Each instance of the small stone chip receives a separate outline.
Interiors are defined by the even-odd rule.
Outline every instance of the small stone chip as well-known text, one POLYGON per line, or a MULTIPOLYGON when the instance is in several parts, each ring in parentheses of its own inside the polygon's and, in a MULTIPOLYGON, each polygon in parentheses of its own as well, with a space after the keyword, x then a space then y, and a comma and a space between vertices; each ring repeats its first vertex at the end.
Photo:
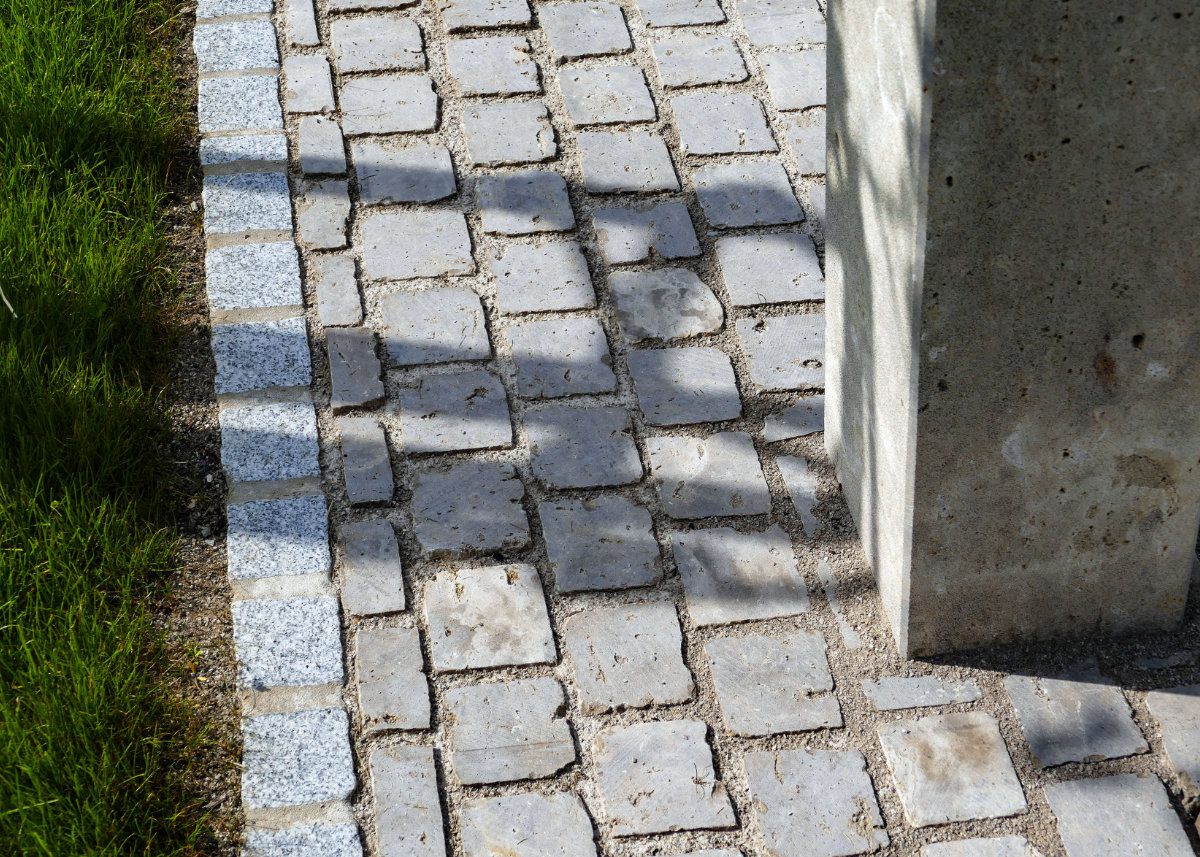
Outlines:
POLYGON ((717 240, 716 250, 724 282, 734 306, 743 306, 807 300, 823 300, 825 296, 824 280, 812 239, 796 232, 723 237, 717 240))
POLYGON ((471 161, 477 165, 519 164, 540 162, 554 158, 557 153, 554 131, 545 105, 540 102, 499 102, 468 105, 464 107, 462 117, 463 128, 471 161))
POLYGON ((522 172, 485 176, 478 182, 478 200, 483 231, 508 235, 516 235, 570 230, 576 223, 570 204, 564 179, 558 173, 545 170, 529 170, 522 172))
POLYGON ((317 294, 317 309, 320 322, 325 326, 350 326, 360 324, 364 317, 356 280, 354 259, 350 255, 336 254, 332 255, 315 255, 309 258, 309 275, 317 294))
POLYGON ((1042 852, 1032 846, 1023 836, 1003 836, 992 838, 977 838, 925 845, 921 852, 921 857, 1043 857, 1042 852))
POLYGON ((754 96, 748 93, 716 91, 705 91, 677 95, 670 100, 684 152, 694 155, 771 152, 777 151, 777 146, 764 116, 762 106, 754 96))
POLYGON ((795 223, 805 220, 804 212, 796 198, 787 175, 781 163, 774 159, 763 161, 742 161, 705 167, 694 171, 693 178, 700 204, 706 218, 711 225, 718 228, 756 226, 795 223))
POLYGON ((213 391, 218 394, 249 392, 274 388, 306 387, 312 378, 306 325, 303 316, 272 321, 255 321, 212 325, 211 344, 216 370, 213 391))
POLYGON ((591 193, 669 191, 679 189, 679 182, 664 140, 655 130, 638 130, 624 131, 586 131, 578 133, 577 142, 580 149, 585 188, 591 193))
POLYGON ((370 279, 411 279, 470 274, 475 271, 471 240, 464 215, 458 211, 426 209, 420 210, 368 212, 360 216, 362 240, 362 263, 364 276, 370 279))
POLYGON ((617 589, 648 585, 659 578, 659 552, 649 512, 620 495, 601 495, 582 499, 562 499, 539 503, 538 512, 545 538, 548 562, 555 575, 555 585, 559 592, 617 589))
POLYGON ((347 225, 351 208, 347 181, 339 179, 328 179, 306 183, 303 195, 297 202, 296 211, 297 230, 301 244, 311 249, 339 249, 347 246, 347 225))
POLYGON ((380 134, 434 130, 438 122, 438 100, 429 77, 417 74, 391 73, 377 76, 348 78, 342 82, 340 89, 340 101, 343 119, 343 130, 347 135, 380 134))
POLYGON ((802 398, 781 413, 769 415, 765 420, 763 436, 767 443, 824 432, 824 394, 819 394, 802 398))
POLYGON ((360 328, 348 329, 331 329, 326 332, 326 337, 331 385, 330 406, 334 413, 357 407, 373 407, 384 400, 385 392, 381 377, 380 363, 376 353, 376 339, 373 331, 360 328))
POLYGON ((339 417, 337 424, 341 442, 342 458, 347 499, 353 505, 390 501, 393 495, 394 487, 389 453, 383 428, 375 418, 363 416, 339 417))
POLYGON ((329 27, 340 73, 397 70, 424 70, 425 64, 421 31, 415 20, 388 15, 366 15, 351 17, 338 17, 331 19, 329 27))
POLYGON ((227 543, 228 575, 231 580, 307 574, 329 574, 330 556, 328 545, 328 514, 324 495, 317 494, 290 498, 255 500, 229 504, 227 509, 228 527, 227 543))
POLYGON ((656 436, 645 439, 651 467, 665 511, 674 518, 687 519, 721 516, 766 514, 772 508, 769 489, 750 436, 743 432, 721 432, 705 438, 681 436, 656 436))
POLYGON ((983 696, 977 683, 972 679, 954 681, 931 676, 904 677, 900 676, 887 676, 876 680, 864 680, 862 684, 864 692, 876 710, 882 711, 946 705, 976 701, 983 696))
POLYGON ((446 62, 461 94, 466 96, 538 93, 542 92, 537 65, 532 56, 529 41, 525 37, 490 36, 476 38, 449 40, 446 49, 446 62))
POLYGON ((586 260, 576 240, 562 241, 553 240, 538 244, 507 244, 493 251, 488 257, 488 263, 497 285, 496 304, 501 313, 508 314, 590 308, 595 306, 595 296, 586 260))
POLYGON ((825 314, 821 312, 798 315, 738 319, 735 324, 738 338, 749 359, 751 380, 764 390, 790 390, 824 386, 825 334, 825 314))
POLYGON ((525 494, 524 486, 510 464, 485 461, 464 461, 455 464, 417 471, 413 483, 412 511, 416 536, 423 552, 430 557, 468 553, 485 554, 518 549, 528 544, 530 535, 527 517, 522 504, 525 494))
POLYGON ((764 52, 759 55, 768 89, 777 108, 782 111, 798 110, 826 104, 826 53, 823 47, 809 49, 772 52, 764 52))
POLYGON ((347 169, 343 137, 340 126, 335 118, 323 116, 306 116, 301 118, 298 128, 298 145, 301 170, 305 175, 316 174, 344 175, 347 169))
POLYGON ((378 615, 406 610, 406 603, 398 544, 392 525, 383 518, 363 521, 345 523, 339 529, 342 563, 341 597, 344 609, 352 616, 378 615))
POLYGON ((656 117, 656 109, 641 69, 637 66, 616 63, 590 67, 570 67, 562 71, 559 78, 568 114, 575 126, 653 121, 656 117))
POLYGON ((222 408, 219 413, 222 465, 230 482, 244 482, 292 479, 320 475, 315 411, 310 401, 295 402, 261 402, 231 405, 222 408))
POLYGON ((636 391, 640 408, 647 424, 660 426, 714 422, 737 418, 741 413, 741 402, 732 365, 728 356, 717 348, 665 348, 645 351, 637 350, 628 353, 627 360, 636 391))
POLYGON ((238 687, 259 690, 277 687, 341 683, 343 679, 342 652, 337 598, 331 597, 264 599, 241 600, 232 602, 233 635, 238 664, 238 687))
POLYGON ((248 828, 245 832, 245 844, 241 853, 242 857, 328 857, 362 857, 363 853, 357 824, 335 824, 313 823, 277 829, 260 829, 248 828))
POLYGON ((405 366, 460 361, 485 360, 492 356, 482 304, 478 295, 468 287, 457 288, 436 288, 420 291, 395 292, 382 298, 380 304, 384 325, 384 340, 392 365, 405 366))
POLYGON ((288 113, 301 114, 312 114, 330 112, 335 108, 332 80, 328 60, 322 53, 318 55, 293 55, 286 58, 283 64, 283 75, 286 82, 284 90, 284 104, 288 113))
POLYGON ((575 58, 623 53, 632 49, 632 43, 620 6, 610 2, 584 2, 574 0, 570 2, 558 2, 539 5, 539 17, 552 51, 560 61, 575 58))
POLYGON ((401 145, 394 140, 373 138, 353 142, 352 153, 359 183, 360 201, 364 206, 386 203, 431 202, 451 196, 456 192, 456 183, 449 150, 438 144, 420 143, 401 145))
POLYGON ((537 398, 550 398, 579 394, 612 392, 618 383, 611 367, 612 360, 604 330, 596 317, 570 317, 570 318, 513 320, 503 332, 509 343, 516 366, 516 384, 518 395, 537 398))
POLYGON ((1200 795, 1200 684, 1150 691, 1145 698, 1146 705, 1161 729, 1163 743, 1169 762, 1178 775, 1180 788, 1191 800, 1200 795))
POLYGON ((1058 832, 1068 857, 1129 857, 1133 855, 1154 855, 1158 857, 1189 857, 1194 853, 1163 784, 1155 777, 1123 774, 1093 779, 1075 780, 1049 784, 1044 787, 1046 797, 1057 823, 1058 832))
POLYGON ((596 852, 591 823, 582 801, 573 792, 556 792, 549 795, 531 793, 467 800, 462 803, 461 824, 464 857, 590 857, 595 857, 596 852))
POLYGON ((645 271, 620 271, 611 273, 607 278, 617 305, 617 316, 626 339, 635 342, 650 339, 666 340, 690 337, 719 330, 724 322, 724 311, 717 296, 690 270, 672 267, 645 271))
POLYGON ((439 0, 438 4, 443 22, 450 33, 477 28, 492 28, 527 25, 531 20, 531 13, 527 0, 439 0))
POLYGON ((746 79, 748 74, 744 61, 733 39, 726 36, 698 36, 687 33, 672 33, 657 36, 652 43, 653 51, 663 85, 667 88, 681 88, 720 83, 737 83, 746 79))
POLYGON ((380 857, 446 857, 447 852, 443 832, 443 819, 439 797, 433 747, 408 745, 389 745, 377 747, 370 751, 368 763, 374 800, 377 845, 380 857))
POLYGON ((637 0, 638 8, 649 27, 669 27, 720 23, 726 20, 718 0, 637 0))
POLYGON ((349 737, 349 723, 345 711, 338 709, 308 710, 250 717, 243 720, 243 745, 241 795, 244 806, 254 809, 299 806, 347 799, 356 787, 356 781, 349 737))
POLYGON ((356 635, 358 701, 364 729, 369 732, 386 729, 428 729, 430 725, 430 701, 417 628, 361 628, 356 635))
POLYGON ((505 391, 499 380, 492 374, 477 369, 426 377, 420 380, 415 388, 404 388, 399 391, 400 417, 404 448, 407 453, 446 452, 508 446, 512 444, 512 430, 505 391))
POLYGON ((569 405, 553 405, 526 413, 526 427, 529 439, 532 472, 544 485, 557 488, 595 487, 628 484, 641 478, 643 472, 637 448, 630 435, 631 426, 629 415, 622 407, 585 408, 569 405))

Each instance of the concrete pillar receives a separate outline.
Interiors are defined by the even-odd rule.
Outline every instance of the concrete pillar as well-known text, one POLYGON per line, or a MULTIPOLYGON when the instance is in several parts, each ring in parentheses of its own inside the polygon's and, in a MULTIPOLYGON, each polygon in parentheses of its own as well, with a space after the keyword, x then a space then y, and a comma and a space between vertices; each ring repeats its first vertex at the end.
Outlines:
POLYGON ((902 651, 915 656, 1023 638, 1169 627, 1182 616, 1200 514, 1200 7, 1180 0, 1014 0, 1001 4, 945 0, 830 0, 828 48, 827 441, 902 651))

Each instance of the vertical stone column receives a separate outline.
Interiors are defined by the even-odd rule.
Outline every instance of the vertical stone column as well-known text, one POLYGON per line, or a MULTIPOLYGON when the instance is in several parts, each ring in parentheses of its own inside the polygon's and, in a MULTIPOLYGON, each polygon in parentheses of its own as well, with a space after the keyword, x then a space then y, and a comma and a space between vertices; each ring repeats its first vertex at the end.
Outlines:
POLYGON ((1200 509, 1200 14, 1188 4, 1019 0, 994 9, 967 2, 841 0, 830 3, 828 50, 827 444, 856 520, 901 650, 913 656, 1022 638, 1171 626, 1183 613, 1200 509))

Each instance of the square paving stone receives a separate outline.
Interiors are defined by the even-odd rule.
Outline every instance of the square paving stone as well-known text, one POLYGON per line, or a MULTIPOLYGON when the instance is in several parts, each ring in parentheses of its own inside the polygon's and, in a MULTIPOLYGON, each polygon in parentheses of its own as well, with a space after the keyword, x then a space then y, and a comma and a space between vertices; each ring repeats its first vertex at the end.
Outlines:
POLYGON ((764 52, 759 55, 769 92, 777 108, 783 111, 798 110, 826 104, 826 55, 824 47, 795 51, 764 52))
POLYGON ((1178 775, 1179 784, 1185 795, 1193 801, 1200 793, 1200 684, 1147 692, 1145 699, 1146 705, 1159 726, 1164 747, 1171 766, 1178 775))
POLYGON ((340 824, 313 823, 277 829, 247 829, 245 833, 245 844, 241 853, 242 857, 328 857, 362 857, 363 852, 357 825, 352 823, 340 824))
POLYGON ((328 574, 331 565, 328 543, 328 514, 324 495, 318 494, 289 498, 246 501, 228 504, 227 566, 229 579, 245 579, 308 574, 328 574))
POLYGON ((1004 836, 991 838, 977 838, 925 845, 921 852, 921 857, 1043 857, 1042 852, 1032 846, 1023 836, 1004 836))
POLYGON ((555 662, 556 652, 540 578, 530 565, 511 565, 441 571, 426 585, 424 607, 434 668, 439 672, 555 662))
POLYGON ((275 28, 270 21, 229 21, 216 23, 200 23, 193 29, 193 50, 197 59, 197 72, 206 73, 279 68, 279 60, 275 28))
POLYGON ((525 493, 524 487, 512 466, 504 463, 483 461, 466 461, 455 464, 416 471, 413 482, 412 511, 416 536, 423 552, 430 556, 469 553, 490 553, 521 548, 530 542, 528 520, 522 504, 525 493))
POLYGON ((287 112, 295 114, 313 114, 333 111, 335 106, 331 72, 327 58, 322 55, 293 55, 286 58, 283 64, 283 74, 286 85, 284 91, 284 104, 287 112))
POLYGON ((617 589, 648 585, 659 579, 659 549, 653 533, 651 517, 647 510, 618 495, 602 495, 583 499, 564 499, 542 502, 538 508, 549 564, 555 575, 555 585, 559 592, 617 589))
POLYGON ((478 185, 478 201, 483 229, 487 232, 514 235, 570 230, 575 226, 575 219, 570 204, 564 179, 559 173, 543 170, 486 176, 480 179, 478 185))
POLYGON ((626 339, 636 342, 649 339, 669 340, 689 337, 720 330, 724 320, 724 311, 718 298, 692 271, 681 268, 661 268, 647 271, 620 271, 609 274, 608 281, 616 302, 617 316, 626 339))
POLYGON ((296 806, 347 799, 357 786, 349 736, 349 723, 346 713, 339 708, 310 710, 250 717, 243 720, 243 749, 241 785, 242 799, 246 807, 255 809, 296 806))
POLYGON ((1134 721, 1129 707, 1119 687, 1101 674, 1095 659, 1088 659, 1053 677, 1010 675, 1003 682, 1015 708, 1035 764, 1048 767, 1070 762, 1095 761, 1121 757, 1148 751, 1149 747, 1134 721))
POLYGON ((728 356, 717 348, 668 348, 648 351, 639 350, 630 352, 626 357, 644 419, 650 425, 674 425, 713 422, 737 418, 741 413, 741 402, 732 365, 728 356))
POLYGON ((679 189, 679 184, 666 144, 657 132, 649 130, 626 131, 583 131, 578 134, 577 142, 580 149, 585 188, 592 193, 665 191, 679 189))
POLYGON ((255 230, 279 230, 291 232, 292 226, 290 194, 286 174, 279 172, 209 175, 204 178, 202 196, 205 232, 210 235, 239 233, 255 230))
POLYGON ((298 128, 297 137, 301 171, 305 174, 324 174, 343 175, 346 171, 346 160, 344 148, 344 140, 339 123, 336 119, 324 116, 306 116, 301 118, 298 128))
POLYGON ((402 569, 397 540, 392 526, 387 520, 374 519, 345 523, 339 529, 340 552, 342 557, 341 594, 343 606, 347 613, 354 616, 376 615, 402 611, 406 608, 402 569))
POLYGON ((738 319, 735 324, 738 338, 749 360, 751 380, 764 390, 783 390, 822 387, 824 382, 825 336, 825 314, 821 312, 798 315, 738 319))
POLYGON ((491 252, 487 259, 497 286, 496 305, 501 313, 506 314, 590 308, 595 306, 596 301, 588 266, 577 240, 549 241, 538 244, 507 244, 491 252))
POLYGON ((733 39, 727 36, 715 35, 693 35, 685 32, 657 35, 651 44, 663 86, 667 88, 681 88, 720 83, 737 83, 746 79, 748 74, 744 61, 733 39))
POLYGON ((347 498, 350 504, 358 505, 391 501, 394 491, 394 485, 389 454, 384 430, 374 417, 357 416, 353 417, 341 417, 337 422, 341 446, 343 469, 347 498))
POLYGON ((818 633, 799 631, 775 637, 757 634, 740 637, 716 637, 704 645, 711 665, 723 720, 731 732, 742 736, 761 736, 843 726, 839 702, 831 692, 834 686, 827 659, 825 639, 818 633))
POLYGON ((864 757, 857 751, 799 750, 749 752, 744 756, 754 813, 762 829, 768 853, 782 857, 840 857, 874 851, 889 844, 864 757))
POLYGON ((353 17, 337 17, 330 20, 329 28, 340 73, 397 70, 422 70, 426 67, 420 28, 415 20, 387 15, 365 15, 353 17))
POLYGON ((748 93, 734 93, 718 91, 703 91, 677 95, 670 100, 684 153, 696 155, 773 152, 778 148, 764 116, 762 106, 754 96, 748 93))
POLYGON ((595 857, 596 852, 591 823, 582 801, 572 792, 558 792, 548 795, 532 793, 469 800, 462 803, 461 818, 464 857, 494 857, 499 854, 509 857, 595 857))
POLYGON ((1156 777, 1123 774, 1093 779, 1078 780, 1049 784, 1044 787, 1067 857, 1128 857, 1132 855, 1154 855, 1158 857, 1188 857, 1194 853, 1166 791, 1156 777))
POLYGON ((233 635, 238 664, 238 687, 260 690, 276 687, 315 685, 341 682, 343 678, 342 651, 337 599, 333 597, 241 600, 232 602, 233 635))
POLYGON ((214 167, 243 162, 283 169, 287 162, 287 138, 281 134, 247 134, 241 135, 203 138, 199 143, 199 156, 202 167, 214 167))
POLYGON ((750 436, 743 432, 721 432, 708 437, 660 436, 647 438, 646 447, 650 457, 650 464, 665 511, 673 518, 689 519, 719 516, 769 514, 771 505, 769 489, 750 436))
POLYGON ((296 223, 301 245, 311 249, 339 249, 348 246, 347 226, 351 208, 347 181, 338 179, 328 179, 305 183, 303 194, 297 202, 296 211, 296 223))
POLYGON ((540 162, 554 158, 558 154, 554 131, 545 105, 540 102, 499 102, 464 106, 462 118, 463 129, 471 161, 478 165, 519 164, 540 162))
POLYGON ((330 406, 334 413, 357 407, 372 407, 384 401, 385 393, 380 376, 381 372, 379 359, 376 355, 376 339, 373 331, 359 328, 351 329, 331 329, 325 333, 329 364, 331 392, 330 406))
POLYGON ((400 418, 404 449, 407 454, 457 451, 509 446, 512 442, 512 430, 505 390, 498 378, 487 372, 476 370, 425 377, 416 386, 399 390, 400 418))
POLYGON ((565 715, 566 699, 562 686, 553 678, 534 679, 472 685, 448 689, 444 695, 450 729, 449 746, 455 773, 464 784, 497 783, 551 777, 576 760, 576 751, 565 715))
POLYGON ((586 714, 598 714, 614 710, 681 703, 691 699, 695 691, 694 678, 682 658, 683 639, 674 605, 668 601, 608 607, 593 607, 567 618, 562 629, 563 644, 570 659, 582 710, 586 714))
POLYGON ((360 216, 362 240, 362 263, 364 276, 370 279, 409 279, 470 274, 475 271, 471 240, 464 215, 458 211, 425 209, 421 210, 367 212, 360 216))
POLYGON ((215 310, 272 307, 301 306, 303 302, 297 253, 294 243, 290 241, 259 244, 242 244, 208 250, 205 257, 206 287, 210 307, 215 310))
POLYGON ((274 388, 306 387, 312 378, 307 331, 304 317, 296 317, 272 321, 213 324, 211 345, 216 368, 214 390, 216 394, 235 393, 274 388))
POLYGON ((671 534, 672 549, 683 583, 688 611, 693 621, 700 626, 731 623, 796 615, 808 610, 808 597, 789 538, 777 525, 761 533, 741 533, 729 528, 687 531, 671 534))
POLYGON ((552 51, 560 61, 575 58, 623 53, 632 49, 632 43, 621 8, 616 3, 598 2, 560 2, 539 5, 540 24, 546 33, 552 51))
POLYGON ((319 475, 317 430, 314 407, 310 401, 296 402, 273 402, 231 405, 221 409, 219 414, 222 465, 230 482, 242 482, 291 479, 319 475))
POLYGON ((388 729, 420 730, 430 728, 430 701, 417 628, 360 628, 356 633, 356 665, 359 708, 364 729, 369 732, 388 729))
POLYGON ((273 7, 272 0, 198 0, 196 11, 196 16, 199 20, 234 15, 270 14, 273 7))
POLYGON ((995 718, 983 712, 965 712, 886 723, 878 728, 881 743, 909 824, 917 827, 1014 815, 1025 811, 1027 805, 995 718))
POLYGON ((572 488, 620 485, 638 481, 642 475, 642 467, 637 448, 630 435, 631 427, 629 415, 622 407, 585 408, 569 405, 553 405, 525 413, 525 418, 531 456, 531 471, 543 484, 556 488, 572 488))
POLYGON ((807 236, 796 233, 777 233, 761 235, 727 236, 718 239, 716 249, 724 282, 735 307, 795 301, 823 300, 825 296, 824 279, 812 240, 807 236))
POLYGON ((340 103, 342 111, 344 133, 348 135, 397 133, 434 130, 438 122, 438 99, 429 76, 414 74, 392 73, 367 77, 355 77, 344 80, 340 88, 340 103))
POLYGON ((448 32, 458 32, 463 30, 527 25, 531 20, 531 13, 527 0, 438 0, 442 19, 448 32))
POLYGON ((354 258, 347 254, 324 254, 311 256, 308 260, 308 273, 310 282, 316 290, 318 318, 323 326, 348 326, 361 324, 363 317, 362 305, 356 279, 354 258))
POLYGON ((593 755, 598 772, 597 783, 613 835, 626 836, 684 830, 732 828, 737 824, 725 786, 715 778, 705 722, 695 720, 679 720, 611 727, 600 732, 593 741, 593 755))
POLYGON ((569 67, 560 73, 559 80, 568 114, 575 126, 653 121, 656 117, 656 109, 641 69, 635 65, 617 64, 606 64, 592 67, 569 67))
POLYGON ((594 213, 594 225, 604 261, 612 265, 638 262, 653 258, 672 259, 700 256, 700 247, 689 213, 681 202, 667 202, 642 210, 626 207, 599 208, 594 213))
POLYGON ((448 41, 446 49, 447 65, 460 93, 465 96, 480 95, 506 95, 526 93, 538 93, 542 92, 537 65, 532 56, 529 41, 525 37, 491 36, 448 41))
POLYGON ((887 676, 874 680, 863 680, 862 685, 865 694, 876 710, 885 711, 973 702, 981 699, 982 693, 974 679, 955 681, 932 676, 905 677, 901 676, 887 676))
POLYGON ((769 415, 765 420, 763 436, 767 442, 771 442, 805 436, 823 432, 824 420, 824 394, 818 394, 805 397, 778 414, 769 415))
POLYGON ((820 526, 820 522, 813 513, 814 508, 818 502, 817 492, 819 488, 819 482, 815 473, 810 470, 806 459, 796 456, 780 456, 775 460, 793 506, 801 519, 806 537, 810 540, 814 538, 820 526))
POLYGON ((796 116, 787 117, 783 123, 785 137, 799 168, 802 175, 824 175, 826 171, 826 143, 825 110, 821 108, 796 116))
POLYGON ((459 361, 486 360, 492 355, 481 300, 473 290, 463 287, 397 292, 385 296, 379 301, 384 323, 384 340, 392 365, 405 366, 459 361))
POLYGON ((820 44, 826 41, 826 26, 824 17, 814 0, 736 0, 737 7, 750 40, 756 48, 789 47, 800 44, 820 44))
POLYGON ((576 394, 611 392, 616 389, 616 377, 611 368, 612 360, 604 330, 598 319, 593 317, 572 317, 557 319, 535 319, 515 320, 509 323, 504 334, 509 343, 516 366, 516 384, 519 395, 538 398, 552 398, 576 394))
POLYGON ((278 78, 274 76, 242 76, 238 77, 204 78, 198 81, 198 131, 203 134, 226 131, 253 130, 278 130, 284 128, 278 92, 278 78))
POLYGON ((739 227, 793 223, 804 221, 804 213, 795 195, 783 166, 775 160, 769 161, 739 161, 732 163, 714 165, 695 170, 693 176, 697 195, 706 218, 713 227, 739 227))
POLYGON ((726 20, 718 0, 637 0, 637 5, 642 16, 650 27, 669 27, 720 23, 726 20))
POLYGON ((447 854, 443 831, 443 818, 439 796, 433 748, 426 746, 392 745, 379 747, 370 751, 368 764, 374 800, 377 845, 379 857, 443 857, 447 854))
POLYGON ((452 196, 457 189, 449 150, 443 145, 423 143, 402 145, 393 140, 368 139, 353 142, 352 153, 359 184, 360 202, 365 205, 412 202, 431 202, 452 196))

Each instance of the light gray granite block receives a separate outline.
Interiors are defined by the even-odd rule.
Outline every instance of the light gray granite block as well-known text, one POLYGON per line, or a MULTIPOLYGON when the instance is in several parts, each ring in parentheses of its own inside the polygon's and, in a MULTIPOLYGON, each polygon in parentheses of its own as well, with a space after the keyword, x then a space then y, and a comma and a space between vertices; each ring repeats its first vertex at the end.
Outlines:
POLYGON ((213 324, 212 329, 212 349, 216 370, 213 390, 218 394, 237 393, 275 388, 305 387, 311 382, 311 368, 306 325, 303 316, 272 321, 213 324))
POLYGON ((286 168, 287 158, 287 138, 281 134, 255 134, 202 138, 199 143, 199 155, 202 166, 207 167, 221 166, 238 163, 246 163, 258 165, 268 164, 281 169, 286 168))
POLYGON ((246 718, 243 722, 243 748, 241 793, 244 806, 253 809, 295 806, 347 799, 355 788, 356 782, 350 744, 348 718, 342 709, 316 709, 246 718))
POLYGON ((243 76, 239 77, 204 78, 198 82, 198 130, 203 134, 229 131, 252 130, 282 130, 283 122, 278 93, 278 78, 274 76, 243 76))
POLYGON ((216 310, 301 306, 303 301, 297 252, 293 243, 288 241, 262 244, 241 244, 207 250, 205 259, 207 292, 210 308, 216 310))
POLYGON ((197 59, 197 71, 202 74, 206 73, 266 69, 276 70, 279 65, 279 54, 277 49, 275 28, 270 21, 224 21, 211 23, 199 22, 193 31, 193 49, 197 59))
POLYGON ((328 514, 324 495, 316 494, 291 498, 256 500, 229 504, 227 511, 228 529, 227 540, 228 576, 232 579, 246 579, 308 574, 328 574, 331 562, 328 541, 328 514))
POLYGON ((203 183, 204 229, 208 235, 241 233, 256 230, 277 230, 290 232, 292 228, 291 202, 286 173, 278 172, 207 175, 203 183))
POLYGON ((245 843, 241 852, 242 857, 362 857, 362 848, 357 825, 348 823, 341 824, 312 823, 277 829, 247 829, 245 833, 245 843))
POLYGON ((196 11, 196 16, 199 20, 235 15, 268 14, 272 11, 273 0, 198 0, 196 11))
POLYGON ((231 405, 221 409, 219 415, 222 444, 222 465, 230 482, 280 480, 319 475, 316 414, 310 401, 295 402, 268 402, 231 405))
POLYGON ((328 596, 312 598, 263 599, 240 600, 232 603, 233 637, 239 669, 238 687, 260 690, 276 687, 316 685, 343 682, 342 650, 337 598, 328 596))

